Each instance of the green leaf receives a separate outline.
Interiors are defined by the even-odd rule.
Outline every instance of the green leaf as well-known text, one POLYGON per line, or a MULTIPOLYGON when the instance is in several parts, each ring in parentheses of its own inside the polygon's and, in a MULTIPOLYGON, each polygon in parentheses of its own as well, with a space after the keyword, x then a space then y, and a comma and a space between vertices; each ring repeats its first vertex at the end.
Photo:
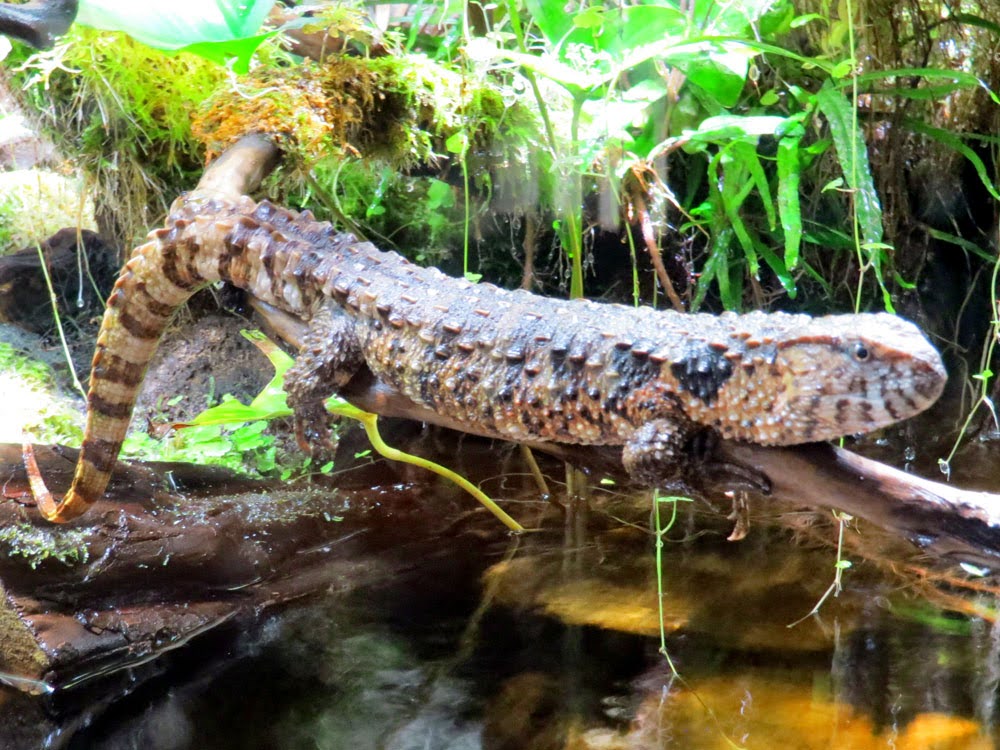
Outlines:
POLYGON ((760 136, 776 134, 788 125, 789 118, 768 115, 750 116, 743 116, 728 114, 705 118, 694 131, 689 131, 685 134, 693 141, 699 141, 721 143, 741 138, 756 141, 760 136))
POLYGON ((816 95, 817 105, 828 121, 839 161, 847 183, 853 192, 855 213, 863 242, 868 243, 882 242, 883 231, 881 207, 872 176, 867 153, 867 148, 861 133, 854 126, 854 111, 852 105, 839 90, 827 84, 816 95))
POLYGON ((683 40, 688 28, 688 19, 684 12, 670 5, 645 5, 619 6, 604 13, 604 31, 596 39, 596 49, 607 53, 624 68, 629 68, 661 54, 671 46, 683 40))
POLYGON ((698 279, 691 307, 693 312, 699 309, 712 283, 715 282, 718 287, 723 306, 728 310, 738 310, 741 306, 741 300, 738 291, 733 288, 729 274, 728 252, 733 238, 733 229, 727 225, 717 229, 713 234, 709 250, 709 254, 698 279))
POLYGON ((855 66, 853 59, 844 59, 834 65, 830 71, 830 76, 834 79, 843 79, 850 75, 855 66))
POLYGON ((738 157, 751 176, 753 185, 756 187, 762 201, 767 219, 769 228, 773 230, 776 224, 775 211, 768 181, 758 156, 755 145, 744 141, 739 141, 733 144, 730 152, 738 157))
POLYGON ((465 153, 469 144, 468 134, 464 131, 458 131, 447 138, 445 144, 446 149, 451 153, 460 155, 465 153))
POLYGON ((427 209, 434 211, 444 208, 452 208, 455 204, 455 195, 450 185, 444 181, 433 178, 429 178, 429 182, 427 190, 427 209))
POLYGON ((959 153, 963 156, 972 164, 984 187, 995 199, 1000 200, 1000 193, 994 187, 989 172, 984 163, 977 153, 964 143, 962 139, 950 131, 932 126, 919 120, 908 118, 903 123, 916 132, 930 137, 959 153))
POLYGON ((668 59, 686 74, 689 82, 699 87, 723 107, 732 107, 737 103, 743 90, 748 70, 749 60, 746 50, 740 49, 717 49, 708 55, 689 60, 679 59, 677 55, 667 55, 668 59))
POLYGON ((978 245, 957 235, 950 233, 937 230, 931 227, 924 227, 923 231, 927 232, 931 238, 956 245, 973 254, 979 257, 986 262, 992 264, 997 260, 996 256, 988 252, 978 245))
POLYGON ((764 92, 759 99, 759 103, 763 106, 771 106, 779 102, 779 97, 776 91, 772 89, 764 92))
POLYGON ((798 266, 802 234, 802 221, 799 191, 801 171, 801 164, 799 156, 800 137, 785 137, 779 142, 777 154, 778 191, 778 210, 784 237, 784 261, 787 268, 791 270, 798 266))
POLYGON ((795 299, 797 292, 793 279, 789 273, 784 261, 777 255, 765 243, 756 242, 756 250, 764 260, 768 266, 772 271, 790 298, 795 299))
POLYGON ((604 8, 599 6, 590 6, 572 17, 573 26, 585 29, 596 29, 601 27, 604 23, 604 8))
POLYGON ((133 0, 80 0, 77 22, 95 28, 123 32, 152 47, 171 52, 188 51, 222 64, 235 59, 234 71, 246 72, 252 54, 263 40, 277 32, 257 33, 274 4, 274 0, 174 0, 170 3, 144 3, 133 0))
POLYGON ((1000 25, 994 22, 980 16, 968 13, 954 13, 950 15, 949 20, 955 22, 987 29, 995 35, 1000 36, 1000 25))
POLYGON ((574 29, 572 14, 566 12, 564 4, 558 1, 546 0, 525 0, 525 6, 532 20, 542 34, 552 46, 558 44, 566 34, 574 29))
MULTIPOLYGON (((187 52, 197 55, 217 64, 224 66, 231 64, 234 73, 242 75, 248 73, 251 58, 262 42, 278 33, 276 30, 267 33, 220 42, 200 42, 177 49, 176 53, 187 52)), ((173 54, 172 50, 163 50, 168 54, 173 54)))
POLYGON ((267 356, 275 370, 275 376, 253 400, 248 406, 235 399, 225 400, 218 405, 200 413, 191 422, 174 426, 183 427, 194 425, 212 425, 229 424, 260 420, 265 420, 281 416, 289 416, 292 412, 287 403, 286 395, 283 389, 283 380, 285 372, 295 361, 271 342, 260 331, 241 331, 242 335, 253 343, 267 356))
POLYGON ((509 50, 499 50, 498 55, 514 62, 535 73, 542 75, 563 86, 575 98, 583 98, 588 91, 612 78, 613 74, 606 72, 590 73, 579 71, 567 63, 562 62, 552 55, 535 55, 509 50))
POLYGON ((740 213, 740 209, 753 187, 753 181, 745 179, 747 166, 739 159, 734 159, 725 153, 721 160, 723 171, 721 197, 724 212, 746 257, 750 275, 756 277, 759 273, 759 261, 753 240, 740 213))
POLYGON ((814 21, 820 21, 828 24, 828 19, 823 15, 816 13, 808 13, 794 18, 791 22, 791 28, 796 29, 814 21))

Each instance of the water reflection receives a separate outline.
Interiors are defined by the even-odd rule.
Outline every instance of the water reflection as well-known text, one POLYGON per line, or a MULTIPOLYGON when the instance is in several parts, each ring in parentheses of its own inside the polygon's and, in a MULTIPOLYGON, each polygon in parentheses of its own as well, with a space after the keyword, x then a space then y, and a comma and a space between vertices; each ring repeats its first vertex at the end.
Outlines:
POLYGON ((994 747, 1000 654, 993 590, 968 594, 953 569, 936 569, 910 548, 866 526, 849 529, 843 557, 852 560, 843 593, 825 601, 817 617, 804 618, 835 577, 837 525, 827 516, 757 506, 744 542, 726 542, 732 526, 725 509, 686 503, 663 551, 664 655, 659 653, 661 626, 648 498, 597 493, 586 514, 567 500, 562 510, 538 502, 528 481, 518 487, 508 474, 502 481, 519 492, 519 520, 536 522, 543 530, 512 541, 497 525, 474 514, 452 520, 440 532, 379 551, 385 571, 362 589, 315 598, 253 627, 224 626, 132 675, 134 686, 36 698, 4 688, 0 700, 10 722, 0 746, 159 750, 283 748, 551 750, 563 749, 867 748, 983 748, 994 747))

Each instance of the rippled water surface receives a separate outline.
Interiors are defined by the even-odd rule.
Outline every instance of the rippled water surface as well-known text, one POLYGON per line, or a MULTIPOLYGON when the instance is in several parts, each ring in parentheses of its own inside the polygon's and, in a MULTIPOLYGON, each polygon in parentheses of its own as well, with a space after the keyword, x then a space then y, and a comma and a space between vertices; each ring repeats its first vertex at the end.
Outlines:
MULTIPOLYGON (((657 567, 650 498, 597 491, 586 509, 553 490, 563 507, 543 503, 526 479, 509 477, 491 488, 523 522, 541 525, 543 530, 514 539, 477 511, 457 516, 431 538, 414 528, 411 538, 379 553, 385 570, 371 585, 346 593, 332 590, 304 600, 246 630, 222 627, 174 652, 104 703, 98 685, 78 697, 31 698, 8 691, 2 695, 7 711, 42 710, 50 745, 81 749, 294 748, 406 749, 705 748, 992 748, 996 736, 1000 643, 993 583, 921 557, 909 545, 866 525, 850 524, 845 531, 843 589, 808 616, 834 582, 838 523, 829 514, 754 503, 746 540, 726 541, 733 526, 726 504, 680 502, 657 567)), ((674 506, 662 504, 661 524, 672 514, 674 506)))

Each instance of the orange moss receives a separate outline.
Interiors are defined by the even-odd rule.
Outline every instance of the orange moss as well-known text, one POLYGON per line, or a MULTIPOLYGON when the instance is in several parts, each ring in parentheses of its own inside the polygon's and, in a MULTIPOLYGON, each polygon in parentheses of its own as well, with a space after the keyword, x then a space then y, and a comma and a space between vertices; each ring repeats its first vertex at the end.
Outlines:
POLYGON ((195 117, 192 126, 193 135, 206 146, 211 158, 244 135, 255 132, 266 133, 277 138, 286 148, 306 154, 326 152, 332 149, 354 150, 350 143, 356 136, 365 116, 365 108, 370 105, 371 94, 365 94, 363 76, 353 76, 354 86, 331 90, 327 76, 313 66, 302 65, 293 69, 261 70, 246 77, 237 84, 215 94, 195 117))
POLYGON ((444 139, 463 128, 470 130, 470 137, 489 142, 495 134, 495 121, 505 110, 500 95, 488 86, 469 86, 461 74, 420 56, 371 58, 329 57, 323 64, 307 63, 291 68, 258 70, 214 95, 195 117, 191 130, 213 156, 247 133, 262 132, 276 137, 289 152, 311 162, 330 154, 347 153, 382 159, 395 166, 406 166, 433 158, 435 153, 444 151, 444 139))

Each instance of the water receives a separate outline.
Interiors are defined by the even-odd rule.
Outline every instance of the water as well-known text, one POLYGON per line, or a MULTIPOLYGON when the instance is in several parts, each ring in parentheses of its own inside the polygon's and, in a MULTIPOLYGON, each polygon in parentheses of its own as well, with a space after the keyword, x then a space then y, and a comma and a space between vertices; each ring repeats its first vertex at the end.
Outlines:
POLYGON ((620 748, 857 748, 992 748, 997 737, 1000 628, 995 624, 997 601, 988 579, 971 585, 959 569, 922 558, 911 547, 868 526, 850 526, 845 533, 843 592, 825 598, 817 616, 807 616, 835 580, 837 524, 829 515, 754 504, 748 537, 739 543, 724 540, 732 529, 725 507, 683 502, 662 554, 662 630, 649 498, 596 492, 585 523, 538 500, 528 481, 506 473, 495 485, 521 501, 508 506, 522 522, 538 523, 544 530, 514 540, 483 512, 457 518, 430 538, 413 529, 412 539, 379 551, 384 570, 362 589, 318 595, 248 627, 223 625, 112 685, 95 684, 50 696, 31 697, 5 688, 0 700, 10 718, 3 748, 49 747, 150 750, 310 748, 364 750, 620 748))

